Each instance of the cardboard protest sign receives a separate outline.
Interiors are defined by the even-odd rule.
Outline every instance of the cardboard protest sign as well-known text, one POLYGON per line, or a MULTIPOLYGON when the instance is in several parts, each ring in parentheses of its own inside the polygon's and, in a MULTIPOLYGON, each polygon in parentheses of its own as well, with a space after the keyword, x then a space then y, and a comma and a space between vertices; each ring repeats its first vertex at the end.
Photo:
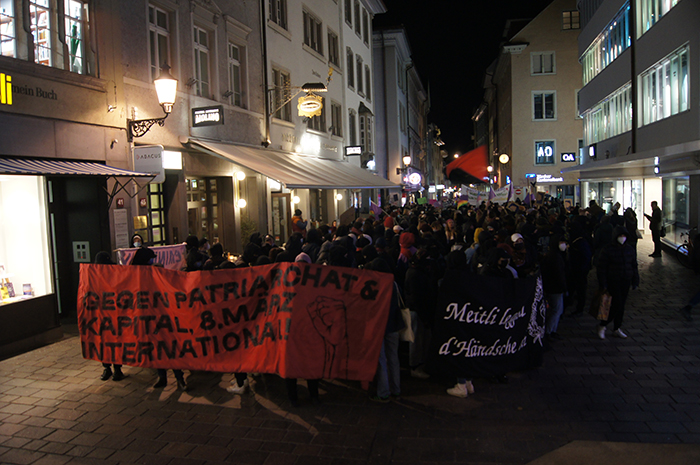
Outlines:
POLYGON ((83 357, 101 362, 157 368, 174 368, 220 372, 251 372, 274 373, 286 378, 333 378, 369 381, 373 379, 388 317, 393 281, 392 274, 355 269, 302 263, 277 263, 264 266, 210 271, 182 272, 151 266, 81 265, 78 299, 78 317, 83 357))
POLYGON ((432 334, 433 338, 430 368, 434 372, 457 377, 490 377, 540 365, 544 337, 545 309, 541 277, 514 279, 478 275, 465 271, 449 271, 440 286, 436 316, 432 334))

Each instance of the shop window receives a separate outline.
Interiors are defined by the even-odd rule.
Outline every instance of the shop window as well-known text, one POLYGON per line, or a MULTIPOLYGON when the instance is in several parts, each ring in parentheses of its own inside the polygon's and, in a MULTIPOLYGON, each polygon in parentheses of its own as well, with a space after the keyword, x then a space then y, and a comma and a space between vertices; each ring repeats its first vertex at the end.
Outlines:
POLYGON ((340 62, 339 51, 339 42, 338 35, 334 32, 329 29, 327 34, 328 38, 328 56, 329 62, 339 68, 341 66, 340 62))
POLYGON ((151 244, 155 246, 166 245, 165 226, 165 212, 163 202, 163 183, 152 183, 148 185, 148 206, 149 236, 151 244))
POLYGON ((84 50, 85 26, 87 22, 87 7, 82 1, 66 0, 65 7, 65 28, 66 38, 65 42, 68 47, 68 69, 75 73, 84 74, 84 50))
POLYGON ((219 241, 219 214, 217 178, 189 178, 186 180, 187 190, 188 230, 189 235, 194 235, 200 238, 207 238, 212 244, 219 241))
POLYGON ((243 68, 245 48, 230 42, 228 43, 228 54, 229 88, 227 94, 230 94, 229 100, 231 104, 237 106, 246 108, 243 101, 244 74, 245 75, 243 68))
POLYGON ((308 129, 310 129, 322 132, 326 132, 326 112, 325 99, 326 98, 322 97, 322 103, 321 114, 310 118, 307 124, 308 129))
POLYGON ((47 217, 46 191, 44 178, 37 176, 1 176, 0 181, 0 228, 2 241, 0 243, 0 307, 25 299, 42 296, 53 293, 51 274, 47 217), (22 246, 18 248, 17 244, 31 244, 31 247, 22 246))
POLYGON ((595 39, 584 53, 581 60, 583 73, 583 85, 587 84, 591 80, 620 55, 624 51, 631 46, 630 15, 630 5, 627 1, 620 11, 595 39))
POLYGON ((533 112, 533 120, 537 121, 550 120, 556 120, 556 92, 532 92, 533 112))
POLYGON ((196 94, 203 97, 211 98, 210 87, 210 63, 209 32, 198 26, 194 26, 194 68, 196 82, 195 86, 196 94))
POLYGON ((161 73, 163 64, 167 63, 170 67, 173 65, 170 52, 171 31, 170 24, 171 24, 170 13, 154 5, 149 5, 149 60, 150 64, 151 80, 155 80, 161 73))
POLYGON ((309 12, 303 10, 304 43, 305 45, 323 56, 323 45, 322 36, 323 26, 321 21, 309 12))
POLYGON ((555 141, 551 140, 547 141, 535 141, 535 165, 550 165, 555 163, 555 159, 554 155, 555 151, 555 141))
POLYGON ((0 0, 0 53, 4 56, 16 58, 15 20, 14 5, 14 0, 0 0))
POLYGON ((288 28, 287 23, 287 5, 286 0, 269 0, 269 20, 286 30, 288 28))

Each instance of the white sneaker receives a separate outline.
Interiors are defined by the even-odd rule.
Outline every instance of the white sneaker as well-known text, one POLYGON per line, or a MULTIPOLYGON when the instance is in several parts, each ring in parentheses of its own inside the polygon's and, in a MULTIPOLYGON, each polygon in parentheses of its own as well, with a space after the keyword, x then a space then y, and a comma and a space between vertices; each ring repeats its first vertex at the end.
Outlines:
POLYGON ((411 376, 415 378, 423 379, 427 379, 431 376, 429 374, 425 372, 423 368, 418 368, 416 369, 412 369, 411 372, 411 376))
POLYGON ((448 394, 456 397, 465 398, 468 396, 467 384, 462 384, 458 383, 453 387, 446 390, 448 394))
POLYGON ((605 339, 606 327, 604 326, 599 326, 598 329, 598 337, 601 339, 605 339))
POLYGON ((624 339, 628 337, 620 328, 617 328, 613 333, 614 336, 624 339))
POLYGON ((234 383, 231 386, 226 389, 229 393, 239 394, 243 394, 246 390, 249 385, 249 383, 248 379, 246 379, 241 387, 240 387, 234 379, 234 383))
POLYGON ((475 390, 474 391, 474 387, 471 381, 467 381, 466 384, 466 389, 468 394, 474 394, 475 390))

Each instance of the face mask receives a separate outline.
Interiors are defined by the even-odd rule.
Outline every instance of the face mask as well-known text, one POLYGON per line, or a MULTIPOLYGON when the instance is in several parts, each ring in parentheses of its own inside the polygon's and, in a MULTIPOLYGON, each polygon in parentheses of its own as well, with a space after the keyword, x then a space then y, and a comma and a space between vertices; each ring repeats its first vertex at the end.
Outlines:
POLYGON ((138 242, 134 242, 133 244, 134 248, 140 248, 142 244, 143 243, 138 242))
POLYGON ((514 244, 514 249, 519 251, 524 249, 525 248, 525 244, 523 243, 518 243, 514 244))
POLYGON ((618 242, 622 245, 625 243, 626 239, 626 237, 625 236, 621 236, 617 238, 618 242))
POLYGON ((559 246, 559 250, 563 252, 566 251, 567 247, 567 244, 565 243, 560 243, 559 246))

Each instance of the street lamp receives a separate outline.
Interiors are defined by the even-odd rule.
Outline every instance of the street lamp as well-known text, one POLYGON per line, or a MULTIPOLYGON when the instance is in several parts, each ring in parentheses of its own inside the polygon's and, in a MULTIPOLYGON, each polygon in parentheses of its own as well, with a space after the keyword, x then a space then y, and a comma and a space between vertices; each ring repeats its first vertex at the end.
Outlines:
POLYGON ((500 163, 505 165, 506 164, 509 162, 509 156, 506 154, 504 153, 499 156, 499 161, 500 163))
POLYGON ((141 120, 128 120, 128 133, 129 141, 132 141, 134 137, 141 137, 147 133, 155 123, 162 127, 165 120, 172 111, 176 99, 177 87, 177 80, 169 74, 170 67, 166 63, 162 65, 162 71, 159 77, 154 80, 155 88, 159 103, 164 111, 165 116, 161 118, 157 118, 141 120))

